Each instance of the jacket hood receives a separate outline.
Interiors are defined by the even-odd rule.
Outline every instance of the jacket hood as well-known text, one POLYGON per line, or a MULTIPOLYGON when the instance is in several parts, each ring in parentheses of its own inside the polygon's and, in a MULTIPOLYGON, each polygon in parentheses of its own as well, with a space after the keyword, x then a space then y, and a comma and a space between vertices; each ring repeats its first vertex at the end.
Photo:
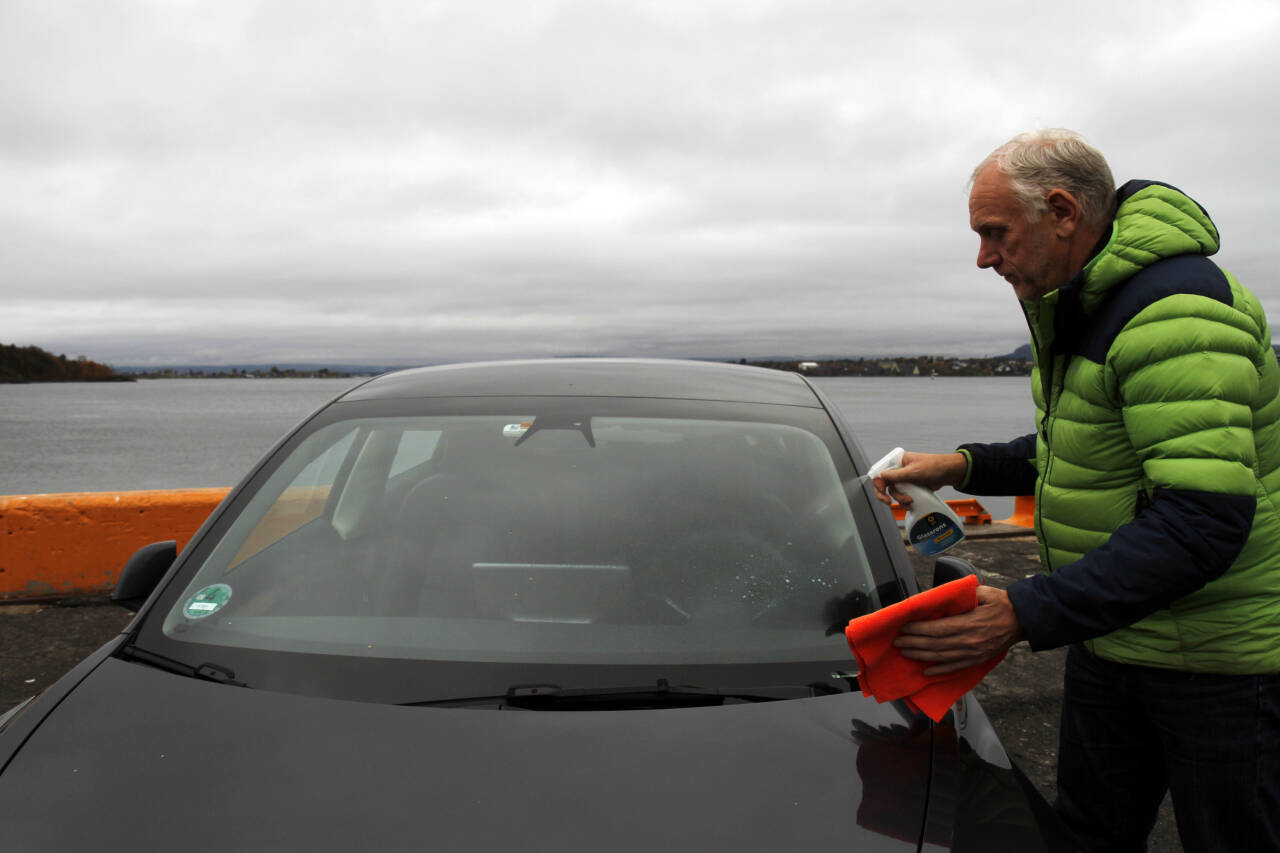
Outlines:
POLYGON ((1118 207, 1109 240, 1067 288, 1079 288, 1081 307, 1086 314, 1093 313, 1112 289, 1142 269, 1160 259, 1187 254, 1213 255, 1219 248, 1219 233, 1206 210, 1194 200, 1173 186, 1155 181, 1131 180, 1117 191, 1118 207))

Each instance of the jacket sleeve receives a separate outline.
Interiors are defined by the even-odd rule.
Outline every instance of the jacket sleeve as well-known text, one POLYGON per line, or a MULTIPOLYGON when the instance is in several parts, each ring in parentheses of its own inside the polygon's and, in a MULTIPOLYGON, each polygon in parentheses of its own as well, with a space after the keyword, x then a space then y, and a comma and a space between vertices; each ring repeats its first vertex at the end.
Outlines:
POLYGON ((1106 544, 1085 554, 1081 559, 1047 575, 1034 575, 1009 585, 1007 592, 1031 649, 1039 651, 1091 639, 1132 624, 1225 573, 1242 548, 1249 533, 1256 505, 1255 497, 1191 491, 1157 490, 1154 501, 1137 518, 1117 529, 1106 544))
POLYGON ((1032 433, 1004 443, 970 443, 962 445, 957 449, 969 460, 968 477, 958 488, 964 492, 976 495, 1033 495, 1036 480, 1035 459, 1036 434, 1032 433))

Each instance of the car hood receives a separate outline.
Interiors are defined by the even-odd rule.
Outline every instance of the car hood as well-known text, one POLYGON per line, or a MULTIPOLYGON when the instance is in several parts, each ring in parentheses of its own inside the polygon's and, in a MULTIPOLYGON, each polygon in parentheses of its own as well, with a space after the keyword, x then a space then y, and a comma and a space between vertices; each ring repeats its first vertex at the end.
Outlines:
POLYGON ((909 723, 895 708, 854 694, 717 707, 629 711, 558 712, 385 706, 251 690, 187 678, 108 658, 46 718, 0 776, 0 827, 17 849, 102 849, 114 843, 137 850, 177 845, 187 849, 429 847, 452 850, 649 851, 673 844, 680 849, 815 849, 824 844, 869 851, 916 850, 924 823, 931 731, 909 723))

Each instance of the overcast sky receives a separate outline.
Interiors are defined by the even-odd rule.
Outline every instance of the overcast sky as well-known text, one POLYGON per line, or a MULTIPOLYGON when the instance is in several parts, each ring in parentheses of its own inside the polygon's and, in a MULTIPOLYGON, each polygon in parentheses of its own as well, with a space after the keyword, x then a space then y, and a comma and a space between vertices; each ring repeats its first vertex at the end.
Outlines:
POLYGON ((485 357, 585 354, 739 357, 774 355, 1003 354, 1027 340, 1024 322, 1007 283, 974 265, 977 243, 967 226, 966 182, 973 165, 1014 133, 1037 127, 1071 126, 1107 153, 1117 179, 1158 178, 1188 191, 1212 214, 1224 237, 1218 260, 1261 296, 1274 324, 1280 323, 1280 164, 1275 141, 1280 112, 1280 4, 1273 0, 1043 3, 831 0, 311 2, 2 0, 0 19, 0 340, 121 365, 318 361, 407 365, 485 357))

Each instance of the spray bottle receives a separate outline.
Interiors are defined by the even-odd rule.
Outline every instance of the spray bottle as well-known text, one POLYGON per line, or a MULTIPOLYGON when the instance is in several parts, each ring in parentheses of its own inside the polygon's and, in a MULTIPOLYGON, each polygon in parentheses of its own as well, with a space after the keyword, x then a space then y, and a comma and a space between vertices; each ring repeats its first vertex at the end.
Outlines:
MULTIPOLYGON (((942 553, 964 539, 963 524, 947 504, 936 496, 932 490, 917 484, 898 482, 893 485, 894 489, 910 496, 912 502, 906 513, 905 526, 908 541, 920 554, 929 557, 942 553)), ((873 465, 863 479, 870 481, 885 471, 902 467, 904 448, 897 447, 873 465)))

